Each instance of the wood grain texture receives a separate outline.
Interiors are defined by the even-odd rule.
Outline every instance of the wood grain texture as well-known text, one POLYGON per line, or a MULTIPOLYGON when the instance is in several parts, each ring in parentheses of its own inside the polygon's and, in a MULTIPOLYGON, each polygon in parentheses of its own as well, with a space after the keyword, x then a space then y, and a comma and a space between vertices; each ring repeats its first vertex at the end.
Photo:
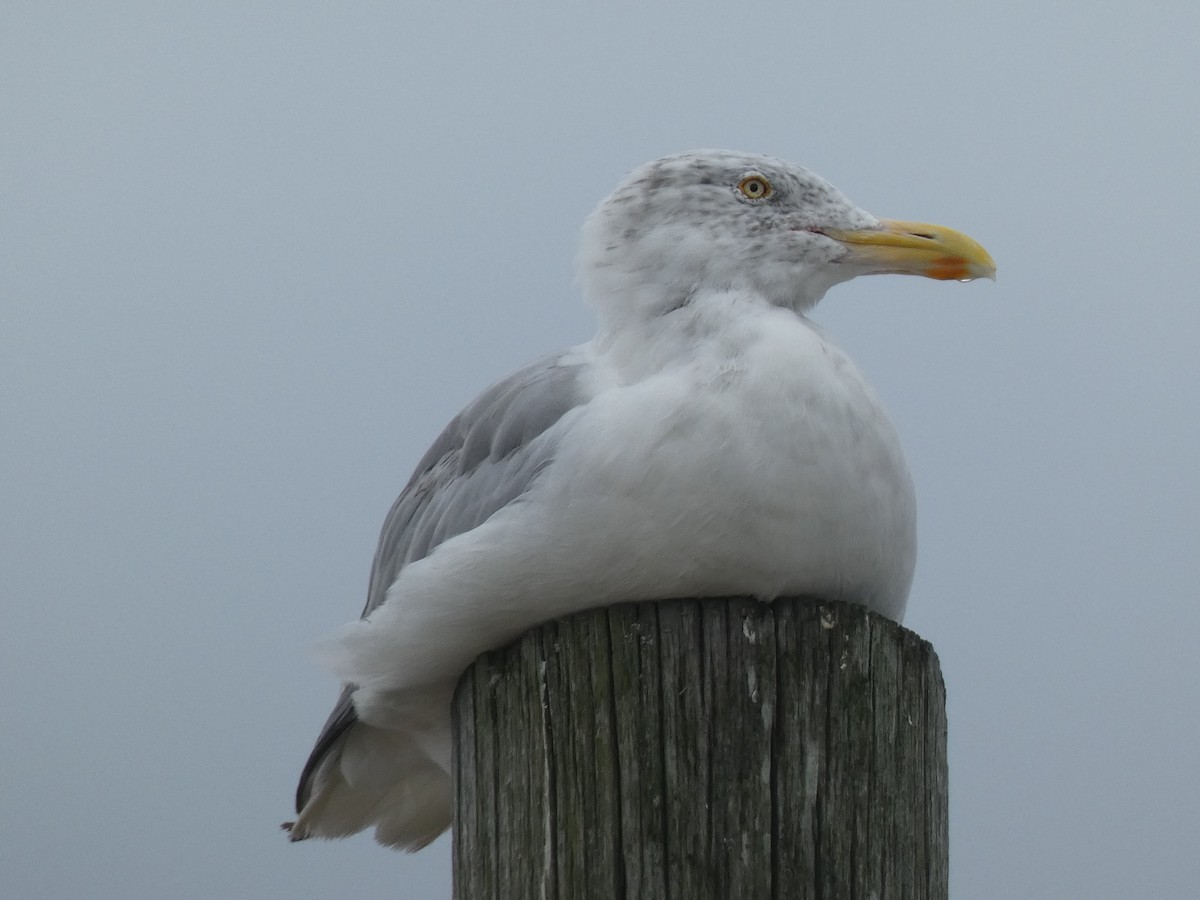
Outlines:
POLYGON ((634 603, 593 610, 537 627, 507 648, 484 654, 464 673, 454 699, 455 900, 726 900, 745 897, 778 900, 945 900, 948 889, 945 694, 933 647, 908 630, 855 605, 791 598, 767 603, 737 598, 634 603))

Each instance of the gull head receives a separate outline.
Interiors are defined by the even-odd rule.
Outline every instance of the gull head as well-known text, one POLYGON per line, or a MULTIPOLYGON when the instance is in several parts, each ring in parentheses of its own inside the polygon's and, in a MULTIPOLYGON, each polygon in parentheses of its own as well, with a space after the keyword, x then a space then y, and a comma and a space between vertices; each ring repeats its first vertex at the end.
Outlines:
POLYGON ((859 275, 883 273, 915 274, 942 280, 994 278, 995 264, 981 245, 955 230, 924 223, 879 219, 860 208, 831 184, 804 168, 769 156, 722 150, 699 150, 668 156, 635 169, 586 220, 579 259, 580 277, 585 294, 609 328, 631 318, 646 320, 685 306, 700 290, 744 292, 802 313, 817 303, 831 286, 859 275))

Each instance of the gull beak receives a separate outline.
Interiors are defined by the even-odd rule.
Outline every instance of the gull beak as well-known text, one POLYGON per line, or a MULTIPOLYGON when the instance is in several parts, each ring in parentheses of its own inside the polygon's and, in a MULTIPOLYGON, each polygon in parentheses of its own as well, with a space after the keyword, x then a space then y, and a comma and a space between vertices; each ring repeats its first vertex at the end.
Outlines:
POLYGON ((878 228, 855 230, 819 229, 820 233, 845 245, 849 254, 842 261, 860 264, 874 272, 919 275, 939 280, 953 280, 967 281, 979 278, 995 279, 996 266, 992 258, 980 244, 965 234, 942 226, 909 221, 880 220, 878 228))

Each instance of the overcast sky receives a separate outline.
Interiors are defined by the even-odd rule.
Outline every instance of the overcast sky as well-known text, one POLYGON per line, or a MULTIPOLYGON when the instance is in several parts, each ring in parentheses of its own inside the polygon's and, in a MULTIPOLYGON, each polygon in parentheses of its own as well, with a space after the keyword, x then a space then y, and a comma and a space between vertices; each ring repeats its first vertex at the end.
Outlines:
POLYGON ((715 146, 769 153, 813 167, 874 214, 951 224, 982 241, 999 263, 999 282, 962 285, 891 276, 835 287, 814 315, 865 369, 894 415, 918 486, 921 555, 906 622, 939 650, 949 693, 952 895, 957 898, 1195 898, 1200 874, 1200 653, 1200 393, 1196 262, 1200 236, 1200 6, 1194 3, 844 3, 822 13, 796 2, 703 5, 526 3, 64 3, 9 0, 0 15, 0 889, 17 898, 449 898, 449 839, 411 857, 377 847, 369 837, 290 846, 281 832, 299 771, 338 687, 310 658, 314 642, 360 611, 377 533, 393 497, 442 425, 484 386, 533 356, 589 338, 593 323, 571 279, 578 224, 631 166, 676 150, 715 146))

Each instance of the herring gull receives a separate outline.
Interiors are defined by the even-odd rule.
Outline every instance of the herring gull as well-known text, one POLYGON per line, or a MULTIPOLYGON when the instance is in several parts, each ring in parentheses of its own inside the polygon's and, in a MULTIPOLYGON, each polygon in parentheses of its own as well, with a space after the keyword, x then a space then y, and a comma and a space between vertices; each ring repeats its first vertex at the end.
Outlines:
POLYGON ((362 616, 326 643, 325 656, 346 685, 301 775, 291 839, 344 836, 372 826, 380 843, 411 850, 423 846, 450 826, 450 700, 457 679, 476 656, 551 618, 620 601, 683 597, 812 595, 859 602, 898 622, 903 614, 915 562, 915 505, 912 485, 893 427, 858 367, 805 316, 831 286, 862 274, 906 272, 943 280, 994 277, 994 262, 976 241, 942 226, 876 219, 812 172, 772 157, 729 151, 694 151, 662 158, 633 171, 586 220, 579 257, 580 283, 599 320, 593 340, 537 361, 488 388, 450 423, 426 454, 385 519, 362 616))

